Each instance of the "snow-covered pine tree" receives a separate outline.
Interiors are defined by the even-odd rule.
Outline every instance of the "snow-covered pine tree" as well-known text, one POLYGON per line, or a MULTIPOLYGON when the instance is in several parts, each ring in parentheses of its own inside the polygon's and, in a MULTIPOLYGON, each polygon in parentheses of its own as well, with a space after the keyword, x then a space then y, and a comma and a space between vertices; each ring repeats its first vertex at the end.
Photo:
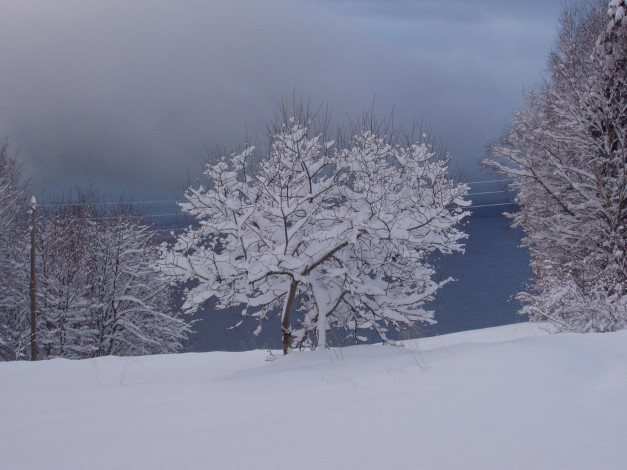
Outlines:
POLYGON ((537 320, 549 320, 561 329, 580 331, 610 331, 627 326, 627 27, 625 0, 604 1, 594 0, 564 11, 557 44, 549 60, 550 80, 539 93, 528 93, 525 108, 514 116, 514 122, 503 141, 492 147, 493 158, 484 163, 514 178, 521 211, 513 215, 514 224, 523 227, 526 233, 523 243, 530 250, 535 278, 531 291, 519 296, 526 304, 522 311, 537 320))
POLYGON ((447 173, 448 156, 439 155, 427 142, 395 142, 372 126, 359 127, 341 148, 322 133, 313 131, 312 117, 300 107, 290 118, 286 111, 271 129, 268 150, 255 155, 253 146, 207 165, 205 173, 206 185, 188 189, 182 210, 198 219, 198 223, 179 236, 174 246, 163 248, 162 271, 175 281, 189 285, 183 308, 193 312, 211 298, 217 298, 218 309, 243 304, 243 315, 264 319, 272 312, 280 313, 284 354, 292 346, 326 345, 326 333, 329 328, 341 328, 358 338, 359 329, 374 329, 385 342, 388 328, 398 328, 422 321, 434 322, 433 313, 423 308, 436 291, 451 279, 435 283, 429 255, 436 251, 444 254, 463 250, 461 240, 466 236, 457 226, 467 214, 463 209, 468 186, 454 183, 447 173), (301 313, 297 327, 292 329, 296 309, 301 313))

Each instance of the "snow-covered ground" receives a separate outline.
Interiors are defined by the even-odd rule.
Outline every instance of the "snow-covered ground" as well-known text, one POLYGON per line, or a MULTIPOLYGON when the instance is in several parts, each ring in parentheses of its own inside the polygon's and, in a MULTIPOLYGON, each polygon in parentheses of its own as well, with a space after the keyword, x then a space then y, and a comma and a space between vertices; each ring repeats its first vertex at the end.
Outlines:
POLYGON ((230 469, 324 468, 527 469, 624 469, 627 464, 627 331, 608 334, 548 335, 535 325, 518 324, 408 342, 406 348, 366 345, 327 351, 295 353, 266 363, 267 351, 189 354, 127 358, 109 357, 92 360, 0 363, 0 469, 230 469))

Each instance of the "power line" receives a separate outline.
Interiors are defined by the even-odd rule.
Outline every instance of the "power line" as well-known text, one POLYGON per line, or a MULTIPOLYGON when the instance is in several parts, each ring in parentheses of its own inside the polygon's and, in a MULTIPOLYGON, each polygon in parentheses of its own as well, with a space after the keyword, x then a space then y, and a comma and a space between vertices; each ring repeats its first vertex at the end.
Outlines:
POLYGON ((157 229, 151 231, 153 232, 164 233, 178 232, 188 230, 188 228, 175 228, 171 229, 157 229))
MULTIPOLYGON (((134 215, 105 216, 74 217, 63 217, 64 220, 109 220, 132 219, 147 219, 161 217, 188 217, 187 215, 181 212, 182 213, 170 213, 156 214, 134 215)), ((40 217, 47 217, 44 215, 40 215, 40 217)))
POLYGON ((476 205, 469 206, 462 208, 465 209, 472 209, 488 207, 505 206, 513 205, 517 205, 517 203, 515 202, 509 202, 505 203, 496 203, 492 204, 476 205))
MULTIPOLYGON (((38 204, 38 208, 46 208, 76 206, 93 206, 116 205, 122 205, 126 204, 131 205, 159 204, 172 203, 184 203, 184 200, 179 200, 170 199, 166 200, 144 200, 108 202, 86 202, 64 203, 54 203, 38 204)), ((69 220, 116 220, 121 218, 142 219, 151 219, 163 217, 190 217, 182 212, 177 213, 164 213, 137 215, 105 216, 81 217, 73 217, 69 220)), ((506 202, 504 203, 498 203, 475 205, 468 206, 463 209, 476 209, 480 208, 516 205, 516 202, 506 202)), ((498 191, 488 191, 468 194, 468 197, 484 195, 510 193, 510 190, 500 190, 498 191)), ((496 180, 489 180, 470 182, 464 184, 485 184, 501 182, 509 182, 512 180, 502 179, 496 180)), ((160 232, 180 231, 184 229, 161 229, 153 231, 160 232)))
POLYGON ((490 194, 509 193, 513 192, 514 191, 506 190, 503 190, 499 191, 493 191, 474 193, 470 193, 466 195, 468 196, 488 195, 490 194))
MULTIPOLYGON (((152 217, 179 216, 183 216, 186 214, 156 214, 151 216, 120 216, 116 217, 112 216, 96 217, 77 217, 67 218, 64 220, 86 220, 90 221, 107 220, 115 220, 131 218, 134 219, 144 219, 152 217)), ((473 209, 493 207, 497 207, 517 205, 517 202, 506 202, 504 203, 499 203, 476 205, 466 206, 461 209, 473 209)), ((186 228, 170 228, 166 229, 150 229, 151 232, 160 233, 167 233, 180 232, 188 229, 186 228)), ((45 217, 44 215, 39 217, 45 217)), ((147 223, 148 226, 151 225, 147 223)))
POLYGON ((500 179, 498 180, 488 180, 484 181, 466 182, 462 184, 484 184, 502 182, 512 182, 512 180, 508 179, 500 179))
MULTIPOLYGON (((168 199, 166 200, 131 200, 117 201, 95 202, 81 202, 51 203, 38 204, 38 208, 75 206, 93 206, 116 205, 141 205, 148 204, 183 203, 187 202, 186 200, 174 199, 168 199)), ((469 182, 462 182, 462 184, 485 184, 501 182, 511 182, 511 180, 505 179, 500 179, 496 180, 489 180, 469 182)), ((474 193, 477 194, 483 194, 485 193, 474 193)), ((499 192, 498 190, 493 193, 499 192)))
POLYGON ((168 203, 183 203, 187 201, 181 200, 133 200, 135 201, 127 200, 129 201, 105 202, 86 202, 64 203, 54 203, 38 204, 38 207, 53 207, 76 206, 90 206, 113 205, 126 205, 124 204, 133 205, 153 204, 168 203))

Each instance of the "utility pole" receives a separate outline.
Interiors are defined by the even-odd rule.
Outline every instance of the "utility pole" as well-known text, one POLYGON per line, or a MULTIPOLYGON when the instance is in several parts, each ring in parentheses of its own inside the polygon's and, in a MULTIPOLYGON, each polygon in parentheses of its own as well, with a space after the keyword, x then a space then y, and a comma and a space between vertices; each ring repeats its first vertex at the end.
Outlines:
POLYGON ((31 316, 30 320, 31 326, 31 361, 37 360, 36 333, 36 277, 35 273, 36 263, 36 200, 35 196, 32 196, 30 205, 31 213, 31 263, 30 284, 29 288, 30 292, 30 298, 31 316))

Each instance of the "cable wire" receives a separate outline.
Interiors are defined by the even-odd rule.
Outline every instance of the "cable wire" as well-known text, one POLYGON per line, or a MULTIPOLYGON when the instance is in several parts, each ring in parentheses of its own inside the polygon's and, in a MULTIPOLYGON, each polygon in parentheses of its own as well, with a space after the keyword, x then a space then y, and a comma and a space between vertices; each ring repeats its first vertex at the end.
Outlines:
MULTIPOLYGON (((52 202, 37 204, 38 209, 39 208, 73 206, 90 206, 113 205, 122 205, 126 204, 133 205, 154 204, 177 203, 185 203, 187 200, 168 199, 166 200, 131 200, 117 201, 95 202, 72 202, 54 203, 52 202)), ((501 182, 511 182, 511 180, 505 179, 501 179, 497 180, 489 180, 469 182, 464 182, 461 184, 485 184, 501 182)), ((490 192, 484 193, 474 193, 477 194, 489 194, 490 192)), ((495 191, 494 193, 501 192, 499 191, 495 191)), ((505 193, 509 191, 501 191, 505 193)))
POLYGON ((488 180, 484 181, 466 182, 462 183, 465 184, 469 184, 467 185, 476 184, 484 184, 502 182, 510 182, 511 184, 512 180, 510 179, 500 179, 498 180, 488 180))
POLYGON ((478 205, 468 206, 463 209, 472 209, 488 207, 504 206, 515 205, 519 205, 515 202, 508 202, 506 203, 498 203, 490 204, 478 205))
POLYGON ((511 193, 514 191, 506 190, 502 190, 500 191, 493 191, 474 193, 470 193, 466 195, 468 196, 472 196, 485 195, 492 194, 507 193, 511 193))

